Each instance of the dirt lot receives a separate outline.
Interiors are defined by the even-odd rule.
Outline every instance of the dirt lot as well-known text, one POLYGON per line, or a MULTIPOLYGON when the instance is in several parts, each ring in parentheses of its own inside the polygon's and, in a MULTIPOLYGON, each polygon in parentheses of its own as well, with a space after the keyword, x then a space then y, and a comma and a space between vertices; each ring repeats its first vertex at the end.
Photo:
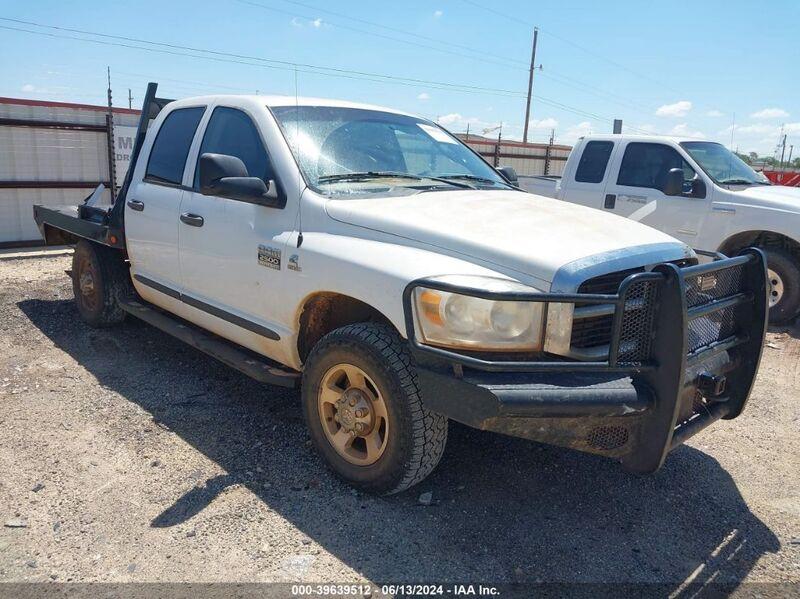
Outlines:
POLYGON ((625 474, 616 463, 596 457, 454 426, 443 462, 423 485, 397 497, 377 498, 357 494, 330 475, 310 448, 295 392, 267 389, 146 325, 131 321, 114 330, 92 331, 79 321, 66 275, 69 257, 0 261, 0 524, 0 581, 492 581, 659 581, 677 589, 686 581, 800 581, 800 329, 771 333, 755 391, 743 417, 715 425, 673 453, 660 473, 643 478, 625 474), (433 493, 433 505, 420 505, 417 497, 426 490, 433 493))

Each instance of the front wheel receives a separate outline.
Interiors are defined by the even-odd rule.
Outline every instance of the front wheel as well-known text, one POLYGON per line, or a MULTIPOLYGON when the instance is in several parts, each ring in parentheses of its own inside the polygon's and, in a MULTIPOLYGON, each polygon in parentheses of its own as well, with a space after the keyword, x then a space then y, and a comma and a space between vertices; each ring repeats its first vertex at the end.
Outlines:
POLYGON ((769 310, 769 321, 774 324, 785 324, 794 319, 800 311, 800 267, 796 258, 790 253, 780 249, 766 249, 768 274, 769 310))
POLYGON ((447 419, 423 408, 415 371, 408 352, 397 333, 388 326, 366 323, 344 326, 328 334, 315 346, 307 360, 303 375, 302 398, 304 413, 312 440, 318 452, 336 474, 355 487, 373 493, 390 494, 402 491, 420 482, 436 467, 443 453, 447 437, 447 419))

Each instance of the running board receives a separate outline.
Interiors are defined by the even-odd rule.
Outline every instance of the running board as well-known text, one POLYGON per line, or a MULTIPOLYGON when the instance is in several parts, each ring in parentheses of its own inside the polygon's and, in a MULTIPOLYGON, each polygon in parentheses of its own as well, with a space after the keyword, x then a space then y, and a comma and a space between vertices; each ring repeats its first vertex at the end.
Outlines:
POLYGON ((126 312, 171 335, 262 383, 292 388, 298 387, 301 373, 283 368, 275 362, 251 352, 189 323, 135 299, 128 299, 120 302, 120 307, 126 312))

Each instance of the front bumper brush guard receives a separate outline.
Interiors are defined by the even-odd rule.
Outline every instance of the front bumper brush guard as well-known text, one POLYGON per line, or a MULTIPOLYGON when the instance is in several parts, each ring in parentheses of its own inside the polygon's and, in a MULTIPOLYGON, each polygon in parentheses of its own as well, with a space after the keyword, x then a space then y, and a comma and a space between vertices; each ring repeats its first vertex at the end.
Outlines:
POLYGON ((592 451, 571 441, 576 435, 565 430, 548 434, 545 429, 583 428, 593 423, 603 425, 634 417, 637 421, 623 452, 607 452, 635 472, 652 472, 661 466, 669 451, 719 418, 732 419, 741 413, 749 396, 759 364, 768 320, 766 261, 760 249, 748 248, 735 258, 720 258, 708 263, 681 268, 671 263, 659 264, 650 271, 631 275, 622 282, 617 294, 555 294, 520 291, 496 292, 454 285, 445 280, 425 279, 412 282, 404 292, 407 336, 420 368, 423 399, 428 408, 475 427, 592 451), (456 292, 493 300, 570 303, 577 305, 614 305, 609 352, 606 360, 574 361, 544 357, 540 360, 494 360, 426 345, 418 341, 413 316, 412 294, 416 286, 456 292), (621 348, 629 293, 645 282, 655 284, 656 291, 647 340, 649 358, 629 362, 621 348), (716 294, 711 284, 723 280, 739 268, 736 288, 716 294), (711 326, 726 335, 698 342, 695 329, 711 326), (609 379, 626 380, 634 397, 617 382, 609 395, 609 379), (698 409, 687 414, 687 406, 704 397, 698 409), (722 317, 736 325, 728 328, 722 326, 722 317), (513 392, 503 383, 513 377, 513 392), (613 397, 627 397, 624 402, 613 397))

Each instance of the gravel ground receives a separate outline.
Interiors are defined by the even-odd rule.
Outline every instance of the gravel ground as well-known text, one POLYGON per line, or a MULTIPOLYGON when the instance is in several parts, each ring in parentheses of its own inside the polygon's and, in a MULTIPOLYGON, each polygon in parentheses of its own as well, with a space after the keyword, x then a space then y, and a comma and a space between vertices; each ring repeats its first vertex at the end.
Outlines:
POLYGON ((0 522, 0 581, 378 581, 591 581, 662 582, 678 589, 685 580, 800 582, 800 328, 771 332, 752 400, 742 418, 711 427, 674 452, 656 475, 630 476, 611 460, 454 426, 442 464, 422 485, 396 497, 381 498, 359 495, 330 475, 310 447, 295 392, 264 387, 149 326, 130 320, 115 330, 91 330, 79 321, 66 275, 69 256, 0 261, 0 522), (431 506, 418 502, 423 492, 432 492, 431 506))

